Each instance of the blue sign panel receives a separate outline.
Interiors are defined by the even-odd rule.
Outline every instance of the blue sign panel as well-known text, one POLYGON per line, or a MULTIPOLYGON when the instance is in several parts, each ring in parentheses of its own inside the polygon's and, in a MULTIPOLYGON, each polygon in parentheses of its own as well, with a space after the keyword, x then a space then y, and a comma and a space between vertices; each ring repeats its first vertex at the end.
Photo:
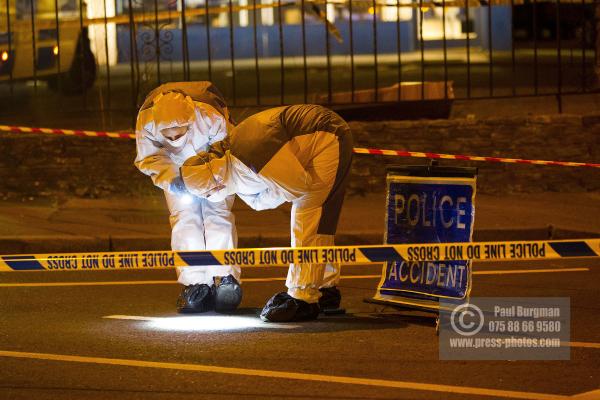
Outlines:
MULTIPOLYGON (((474 190, 472 185, 465 185, 436 183, 445 178, 436 178, 436 182, 431 184, 390 181, 387 202, 387 244, 420 243, 469 242, 471 237, 473 207, 472 200, 474 190)), ((424 178, 413 177, 412 180, 424 178)))
MULTIPOLYGON (((386 244, 420 243, 469 242, 472 236, 474 217, 475 178, 457 178, 398 176, 388 176, 388 189, 386 225, 386 244)), ((385 265, 377 297, 381 299, 399 301, 404 298, 409 299, 409 303, 420 305, 420 301, 437 301, 441 298, 453 298, 462 299, 468 296, 470 290, 471 274, 470 262, 457 260, 441 262, 392 262, 385 265)))

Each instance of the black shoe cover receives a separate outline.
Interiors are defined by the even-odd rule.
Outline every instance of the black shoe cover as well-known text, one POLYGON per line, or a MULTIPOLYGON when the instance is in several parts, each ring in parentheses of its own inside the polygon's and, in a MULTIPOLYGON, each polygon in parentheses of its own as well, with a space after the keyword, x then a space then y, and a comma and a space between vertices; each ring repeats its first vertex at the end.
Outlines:
POLYGON ((339 309, 341 301, 341 294, 339 290, 336 286, 331 287, 318 289, 321 293, 321 297, 319 299, 319 306, 322 311, 328 310, 334 310, 339 309))
POLYGON ((306 321, 316 319, 319 313, 319 305, 315 303, 310 304, 304 301, 292 297, 286 292, 282 292, 273 296, 267 303, 261 312, 260 317, 263 321, 276 322, 306 321))
POLYGON ((223 313, 224 312, 230 312, 235 310, 241 302, 242 298, 242 289, 237 280, 231 275, 223 277, 215 277, 215 311, 223 313))
POLYGON ((177 300, 177 311, 180 313, 202 313, 214 310, 214 289, 205 284, 195 284, 193 285, 185 286, 182 290, 177 300))

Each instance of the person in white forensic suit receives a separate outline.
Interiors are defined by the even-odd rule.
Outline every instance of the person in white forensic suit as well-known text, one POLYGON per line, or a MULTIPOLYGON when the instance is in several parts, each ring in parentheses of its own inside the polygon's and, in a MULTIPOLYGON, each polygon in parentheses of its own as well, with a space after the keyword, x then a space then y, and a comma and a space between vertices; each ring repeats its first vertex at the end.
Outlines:
MULTIPOLYGON (((218 203, 234 192, 254 210, 274 209, 284 202, 291 202, 291 246, 332 246, 350 173, 353 148, 353 141, 350 129, 344 120, 333 111, 317 105, 294 105, 270 109, 251 116, 234 128, 227 140, 215 146, 210 151, 188 159, 181 168, 181 175, 187 189, 196 195, 218 203)), ((275 322, 299 321, 317 318, 321 308, 339 308, 341 296, 338 286, 340 269, 338 264, 296 263, 290 265, 286 281, 287 291, 276 294, 267 303, 260 314, 263 320, 275 322)))
MULTIPOLYGON (((211 82, 201 81, 197 82, 179 82, 163 84, 148 94, 138 114, 136 128, 137 156, 134 164, 141 172, 149 176, 157 187, 163 189, 170 214, 170 222, 172 230, 171 245, 173 250, 188 251, 214 249, 231 249, 237 247, 237 236, 232 208, 234 196, 224 196, 219 202, 209 202, 186 191, 178 169, 188 159, 203 151, 207 151, 212 144, 223 140, 232 129, 234 124, 222 95, 211 82)), ((178 282, 184 286, 177 300, 177 311, 183 313, 193 313, 211 311, 227 312, 235 309, 241 301, 240 270, 238 266, 213 265, 181 267, 177 268, 178 282)))

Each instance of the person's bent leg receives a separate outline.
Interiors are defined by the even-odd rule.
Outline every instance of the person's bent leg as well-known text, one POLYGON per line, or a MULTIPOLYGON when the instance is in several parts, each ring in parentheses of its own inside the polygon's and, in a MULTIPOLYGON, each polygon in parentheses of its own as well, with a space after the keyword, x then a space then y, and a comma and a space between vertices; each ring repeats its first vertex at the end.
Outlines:
MULTIPOLYGON (((288 289, 288 293, 293 297, 304 301, 308 303, 317 303, 320 296, 319 288, 322 284, 326 265, 319 263, 294 263, 289 266, 286 282, 288 289)), ((317 232, 319 223, 322 213, 322 207, 307 209, 302 209, 293 203, 291 212, 292 222, 292 230, 291 234, 292 238, 291 247, 300 247, 326 246, 333 243, 333 237, 329 235, 319 235, 317 232)))
MULTIPOLYGON (((166 201, 170 212, 171 236, 171 248, 175 251, 205 250, 205 241, 201 199, 196 198, 190 203, 179 196, 165 192, 166 201)), ((177 267, 178 282, 184 286, 177 300, 177 306, 178 312, 187 313, 205 312, 214 309, 214 291, 212 287, 212 278, 207 278, 205 266, 177 267)))
MULTIPOLYGON (((330 193, 323 205, 322 215, 316 235, 326 238, 330 238, 330 242, 321 244, 321 246, 334 246, 334 238, 337 228, 347 185, 349 180, 351 157, 341 152, 339 165, 334 184, 330 193)), ((334 310, 339 309, 341 301, 341 294, 337 286, 340 280, 341 266, 339 263, 327 263, 324 275, 320 288, 321 296, 319 300, 319 305, 322 310, 334 310)))
MULTIPOLYGON (((327 214, 332 212, 331 207, 325 208, 334 189, 339 168, 340 156, 340 144, 338 136, 330 132, 315 132, 311 137, 310 147, 313 152, 312 158, 306 163, 305 167, 313 183, 309 194, 294 205, 291 224, 292 246, 333 246, 336 224, 329 222, 331 218, 327 214)), ((288 293, 295 297, 312 301, 321 296, 317 289, 326 284, 333 287, 339 278, 339 266, 331 264, 325 265, 317 265, 311 264, 307 268, 315 272, 304 272, 304 267, 300 265, 292 265, 289 270, 287 284, 289 289, 288 293), (316 285, 316 292, 310 288, 306 288, 309 279, 311 287, 316 285), (324 276, 328 279, 324 283, 324 276)), ((309 147, 305 144, 299 147, 309 147)), ((333 217, 336 223, 338 218, 333 217)))
MULTIPOLYGON (((224 201, 215 203, 205 200, 202 208, 204 224, 206 248, 207 250, 218 249, 232 249, 237 247, 237 233, 234 214, 230 211, 234 203, 235 195, 227 197, 224 201)), ((240 284, 241 270, 239 266, 233 265, 218 265, 214 266, 208 266, 205 271, 206 277, 211 279, 214 283, 215 287, 215 309, 219 312, 226 312, 235 310, 240 303, 242 298, 242 290, 240 284)))
MULTIPOLYGON (((261 313, 261 319, 273 322, 282 322, 311 320, 317 318, 320 310, 318 303, 320 295, 319 287, 323 279, 325 263, 294 263, 289 266, 286 282, 289 291, 276 294, 268 301, 261 313)), ((309 209, 302 209, 294 202, 291 213, 292 223, 292 247, 319 246, 321 242, 329 242, 327 238, 320 237, 316 233, 322 209, 318 207, 309 209)))
MULTIPOLYGON (((165 192, 166 199, 170 214, 169 218, 171 227, 171 246, 173 251, 182 251, 205 250, 204 226, 201 207, 201 199, 195 197, 191 203, 184 200, 179 196, 165 192)), ((206 283, 210 283, 205 277, 205 266, 177 267, 178 282, 184 285, 206 283)))
MULTIPOLYGON (((336 163, 335 179, 330 184, 327 197, 323 203, 321 216, 317 230, 317 235, 320 239, 320 246, 334 246, 334 239, 349 179, 353 150, 353 143, 351 134, 347 125, 339 116, 333 114, 332 119, 338 127, 337 136, 338 143, 336 155, 332 148, 316 157, 313 163, 314 170, 330 170, 334 159, 336 163)), ((341 294, 337 287, 340 279, 340 263, 327 263, 324 275, 320 288, 321 295, 319 302, 320 310, 335 310, 340 308, 341 294)))

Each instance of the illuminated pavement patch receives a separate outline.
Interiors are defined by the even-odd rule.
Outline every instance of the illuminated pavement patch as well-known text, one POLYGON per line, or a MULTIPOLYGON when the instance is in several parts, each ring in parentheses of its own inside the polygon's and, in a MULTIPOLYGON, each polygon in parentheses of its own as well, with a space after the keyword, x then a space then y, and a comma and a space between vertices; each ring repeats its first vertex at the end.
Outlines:
POLYGON ((252 329, 295 329, 300 327, 299 325, 281 324, 263 322, 257 317, 213 315, 191 316, 161 317, 129 316, 127 315, 109 315, 102 318, 111 319, 146 321, 146 328, 151 329, 169 331, 204 332, 245 330, 252 329))

